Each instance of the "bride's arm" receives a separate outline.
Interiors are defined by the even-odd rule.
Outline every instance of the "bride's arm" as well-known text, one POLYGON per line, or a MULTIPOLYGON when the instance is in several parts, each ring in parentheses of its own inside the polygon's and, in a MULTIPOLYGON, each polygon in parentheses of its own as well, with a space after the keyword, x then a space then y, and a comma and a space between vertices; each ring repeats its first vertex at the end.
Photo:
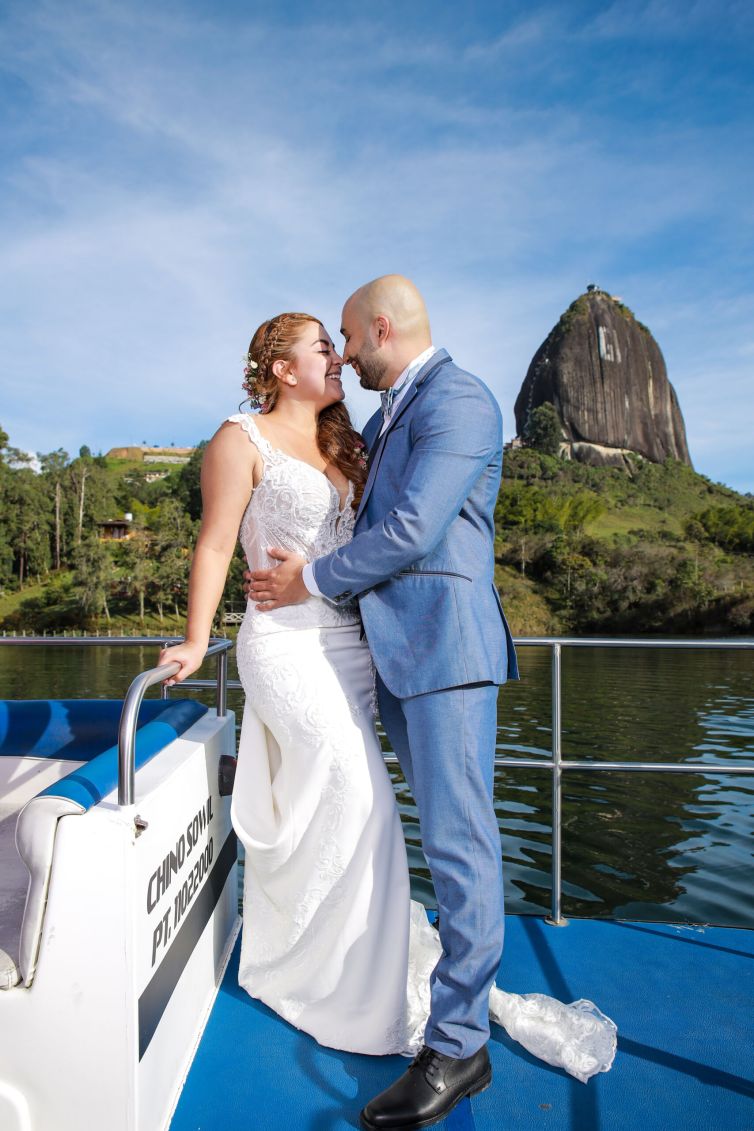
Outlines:
POLYGON ((253 488, 256 467, 261 458, 256 448, 249 443, 248 437, 238 424, 225 422, 205 449, 201 471, 201 485, 203 509, 201 526, 193 557, 189 581, 187 624, 184 643, 161 651, 158 663, 178 661, 182 664, 180 673, 165 682, 170 686, 185 679, 200 667, 207 648, 213 619, 221 597, 241 520, 253 488))

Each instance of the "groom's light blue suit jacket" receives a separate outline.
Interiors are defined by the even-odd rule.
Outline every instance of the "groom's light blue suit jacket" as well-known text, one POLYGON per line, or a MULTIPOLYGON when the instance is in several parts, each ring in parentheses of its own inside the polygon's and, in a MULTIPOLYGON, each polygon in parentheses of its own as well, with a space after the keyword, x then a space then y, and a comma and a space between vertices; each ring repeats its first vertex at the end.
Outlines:
POLYGON ((445 350, 438 350, 426 363, 396 409, 387 431, 379 436, 382 420, 380 411, 369 420, 363 435, 370 450, 369 473, 357 516, 353 541, 314 563, 314 576, 322 595, 339 604, 357 597, 369 646, 379 673, 389 691, 401 698, 487 680, 497 684, 519 676, 514 647, 494 582, 494 511, 502 469, 502 420, 497 402, 482 381, 456 366, 445 350))

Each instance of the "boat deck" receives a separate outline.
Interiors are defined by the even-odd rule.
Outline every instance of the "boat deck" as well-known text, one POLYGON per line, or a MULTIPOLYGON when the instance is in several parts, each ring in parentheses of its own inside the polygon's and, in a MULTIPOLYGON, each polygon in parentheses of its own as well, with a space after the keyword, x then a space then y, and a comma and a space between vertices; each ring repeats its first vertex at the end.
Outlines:
MULTIPOLYGON (((617 1022, 619 1032, 618 1052, 612 1069, 584 1085, 532 1057, 496 1026, 489 1046, 495 1075, 492 1088, 470 1101, 463 1101, 441 1126, 449 1131, 532 1131, 597 1131, 754 1131, 754 931, 709 927, 682 927, 650 923, 574 920, 565 928, 552 928, 535 917, 508 917, 502 988, 521 993, 544 991, 567 1002, 588 997, 617 1022)), ((359 1109, 392 1081, 409 1063, 403 1058, 357 1056, 323 1048, 250 998, 237 984, 239 946, 237 942, 171 1125, 171 1131, 343 1131, 357 1127, 359 1109)))

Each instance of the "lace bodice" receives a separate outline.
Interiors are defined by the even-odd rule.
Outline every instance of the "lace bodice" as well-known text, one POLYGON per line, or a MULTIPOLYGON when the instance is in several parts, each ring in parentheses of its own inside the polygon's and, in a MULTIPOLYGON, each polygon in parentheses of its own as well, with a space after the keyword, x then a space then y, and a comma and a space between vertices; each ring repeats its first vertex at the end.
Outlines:
MULTIPOLYGON (((241 521, 239 538, 250 569, 265 569, 275 564, 266 551, 271 547, 280 547, 300 554, 310 561, 327 554, 350 541, 353 535, 355 515, 352 505, 354 487, 350 483, 345 503, 341 508, 339 493, 330 480, 314 467, 273 447, 261 434, 253 414, 239 413, 227 418, 242 427, 258 450, 264 462, 263 476, 252 494, 241 521)), ((257 634, 289 629, 320 627, 335 627, 358 622, 358 612, 355 604, 336 607, 322 598, 310 597, 306 602, 267 613, 256 610, 252 601, 248 602, 243 629, 257 634)))

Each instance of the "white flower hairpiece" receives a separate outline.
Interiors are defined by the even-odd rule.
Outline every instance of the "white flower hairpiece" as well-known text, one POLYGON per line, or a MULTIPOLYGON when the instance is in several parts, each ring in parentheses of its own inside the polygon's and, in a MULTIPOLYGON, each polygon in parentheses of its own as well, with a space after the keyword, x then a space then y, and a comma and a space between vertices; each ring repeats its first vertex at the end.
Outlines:
POLYGON ((247 393, 252 406, 264 412, 269 398, 268 394, 258 392, 255 387, 256 381, 256 375, 260 365, 247 353, 241 358, 244 365, 244 379, 242 386, 247 393))

